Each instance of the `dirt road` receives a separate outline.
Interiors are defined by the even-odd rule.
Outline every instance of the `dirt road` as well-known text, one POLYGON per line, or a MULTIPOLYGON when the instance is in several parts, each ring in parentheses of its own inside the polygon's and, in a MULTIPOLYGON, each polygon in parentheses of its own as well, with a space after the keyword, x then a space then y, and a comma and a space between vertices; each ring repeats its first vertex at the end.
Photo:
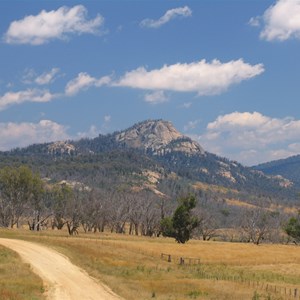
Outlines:
POLYGON ((25 262, 30 264, 34 272, 40 276, 43 279, 47 293, 48 299, 55 300, 85 300, 89 299, 94 300, 119 300, 123 299, 116 295, 107 287, 90 277, 82 270, 70 262, 66 257, 52 249, 33 243, 27 241, 6 239, 0 238, 0 244, 13 250, 19 254, 25 262))

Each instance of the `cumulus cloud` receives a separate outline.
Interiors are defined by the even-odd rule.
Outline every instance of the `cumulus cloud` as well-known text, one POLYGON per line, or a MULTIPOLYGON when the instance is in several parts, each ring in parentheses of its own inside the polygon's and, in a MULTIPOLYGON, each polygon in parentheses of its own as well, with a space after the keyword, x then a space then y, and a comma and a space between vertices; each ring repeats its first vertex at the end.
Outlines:
POLYGON ((93 138, 97 136, 101 133, 103 134, 104 133, 109 131, 111 119, 112 119, 111 115, 104 115, 102 124, 101 125, 99 129, 96 125, 91 125, 89 129, 86 131, 82 132, 78 132, 75 138, 93 138))
POLYGON ((232 113, 220 116, 214 121, 207 125, 206 131, 203 135, 198 136, 198 140, 206 150, 237 160, 249 165, 286 157, 292 155, 299 154, 300 146, 298 141, 300 140, 300 120, 296 120, 292 118, 273 118, 263 115, 258 112, 234 112, 232 113))
POLYGON ((50 71, 42 73, 43 74, 37 75, 37 73, 32 69, 26 69, 22 78, 22 83, 27 84, 31 84, 35 83, 39 85, 46 85, 52 83, 56 78, 55 79, 56 75, 60 72, 59 68, 52 68, 50 71))
POLYGON ((241 113, 239 112, 233 112, 233 113, 225 115, 219 116, 215 121, 208 124, 207 128, 211 130, 220 129, 220 128, 224 129, 237 127, 242 128, 244 129, 245 127, 250 128, 256 128, 268 122, 269 118, 257 112, 250 113, 248 112, 241 113))
POLYGON ((24 102, 48 102, 52 100, 58 96, 59 95, 53 94, 48 90, 34 89, 29 89, 25 90, 16 92, 8 92, 6 93, 2 96, 0 96, 0 111, 5 109, 11 105, 20 104, 24 102))
POLYGON ((145 96, 145 101, 151 104, 157 104, 166 102, 170 99, 165 95, 164 91, 153 91, 155 92, 147 93, 145 96))
POLYGON ((32 84, 37 76, 36 72, 32 69, 26 69, 24 72, 24 73, 21 80, 23 82, 21 83, 28 84, 32 84))
POLYGON ((35 82, 40 85, 45 85, 50 83, 54 81, 55 77, 59 72, 59 68, 52 68, 49 72, 45 72, 42 74, 35 78, 35 82))
POLYGON ((252 23, 250 19, 250 23, 255 24, 257 20, 261 20, 264 26, 260 34, 260 38, 270 41, 274 40, 283 41, 292 38, 300 39, 300 0, 278 0, 275 4, 271 6, 266 10, 261 18, 259 17, 252 18, 252 23))
POLYGON ((71 8, 63 6, 56 10, 48 11, 42 10, 38 15, 32 16, 34 15, 27 16, 23 19, 12 22, 9 27, 4 37, 5 43, 14 44, 22 44, 41 45, 55 39, 66 39, 73 34, 82 34, 86 33, 93 34, 100 34, 100 28, 104 22, 104 18, 98 14, 95 19, 87 20, 87 9, 82 5, 78 5, 71 8))
POLYGON ((105 76, 98 79, 93 77, 88 74, 84 72, 80 72, 76 78, 68 82, 65 88, 65 94, 68 96, 72 96, 78 93, 82 90, 85 90, 93 86, 96 87, 100 87, 104 85, 108 85, 111 81, 111 77, 109 76, 105 76))
POLYGON ((180 7, 168 10, 163 16, 156 20, 152 19, 145 19, 140 22, 140 26, 143 27, 154 28, 158 28, 167 23, 173 19, 180 17, 190 17, 192 14, 192 10, 187 6, 183 6, 185 7, 180 7))
POLYGON ((88 131, 83 132, 79 132, 77 133, 75 138, 77 139, 80 138, 78 139, 85 138, 93 138, 99 135, 100 130, 95 125, 91 125, 89 129, 88 130, 88 131))
POLYGON ((37 123, 29 123, 25 122, 21 123, 15 123, 11 122, 7 123, 0 123, 0 150, 3 151, 12 149, 18 147, 24 147, 34 143, 41 143, 60 140, 64 140, 69 139, 66 127, 55 122, 48 120, 42 120, 37 123))
POLYGON ((224 63, 222 63, 216 59, 211 62, 204 60, 187 64, 178 63, 173 65, 165 65, 160 69, 155 69, 148 72, 144 67, 140 67, 135 70, 128 72, 113 85, 150 90, 166 90, 182 92, 195 92, 199 95, 213 95, 221 93, 227 90, 232 85, 259 75, 264 72, 264 66, 261 64, 251 65, 245 62, 241 59, 224 63))

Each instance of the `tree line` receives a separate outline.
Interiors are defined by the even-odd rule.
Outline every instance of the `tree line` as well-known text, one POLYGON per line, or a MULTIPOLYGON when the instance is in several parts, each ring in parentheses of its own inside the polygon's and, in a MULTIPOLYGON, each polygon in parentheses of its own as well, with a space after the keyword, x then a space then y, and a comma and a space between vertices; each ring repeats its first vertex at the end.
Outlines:
MULTIPOLYGON (((246 209, 234 213, 224 205, 221 209, 213 205, 215 199, 208 199, 204 192, 193 190, 181 197, 177 201, 167 196, 158 196, 150 190, 132 191, 133 190, 91 188, 83 184, 76 183, 72 186, 65 182, 56 183, 46 180, 26 166, 6 167, 0 169, 0 227, 19 227, 26 224, 30 230, 37 231, 47 228, 60 230, 65 227, 70 235, 77 234, 80 227, 86 232, 101 232, 108 230, 112 232, 138 235, 153 236, 162 235, 172 237, 179 243, 186 243, 191 237, 208 240, 220 235, 220 227, 225 227, 239 232, 240 241, 258 244, 263 241, 276 239, 282 229, 292 239, 296 242, 300 241, 300 216, 296 215, 284 220, 278 211, 271 211, 264 208, 246 209)), ((179 193, 183 194, 178 186, 174 186, 174 194, 179 193)))

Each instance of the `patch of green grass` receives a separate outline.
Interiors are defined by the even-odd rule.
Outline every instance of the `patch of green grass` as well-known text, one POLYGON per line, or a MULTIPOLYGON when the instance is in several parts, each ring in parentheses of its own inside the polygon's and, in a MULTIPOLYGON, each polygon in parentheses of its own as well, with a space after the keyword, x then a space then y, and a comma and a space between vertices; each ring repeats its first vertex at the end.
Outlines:
POLYGON ((300 276, 287 274, 285 275, 280 274, 266 270, 256 270, 248 269, 247 266, 233 266, 221 264, 204 264, 194 268, 191 272, 193 277, 198 278, 218 280, 222 280, 238 282, 264 282, 273 283, 288 284, 297 285, 300 281, 300 276))
POLYGON ((14 252, 4 247, 0 246, 0 300, 37 300, 46 299, 43 295, 44 290, 42 280, 36 275, 32 272, 29 265, 22 262, 20 257, 14 252))
POLYGON ((207 296, 208 294, 207 292, 203 292, 198 290, 195 290, 188 292, 187 295, 189 297, 192 299, 197 299, 201 296, 207 296))

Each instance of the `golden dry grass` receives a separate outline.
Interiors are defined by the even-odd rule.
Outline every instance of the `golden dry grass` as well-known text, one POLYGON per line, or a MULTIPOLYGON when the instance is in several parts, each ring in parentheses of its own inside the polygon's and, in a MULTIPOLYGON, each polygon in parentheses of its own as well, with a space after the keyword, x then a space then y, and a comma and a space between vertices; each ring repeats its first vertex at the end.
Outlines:
POLYGON ((161 238, 152 238, 105 233, 101 234, 81 234, 75 237, 68 237, 65 231, 46 231, 38 233, 34 233, 23 230, 0 230, 0 237, 21 238, 49 245, 68 256, 72 262, 84 268, 90 275, 101 280, 126 299, 160 299, 180 300, 193 299, 252 299, 256 290, 260 295, 260 299, 285 299, 283 295, 265 289, 266 284, 279 288, 300 289, 300 248, 293 245, 258 245, 234 243, 190 241, 186 244, 177 244, 173 239, 161 238), (192 258, 201 258, 201 264, 191 266, 178 264, 179 257, 192 258), (161 253, 172 254, 172 262, 170 263, 160 258, 161 253), (258 281, 261 287, 256 287, 258 281))
POLYGON ((202 190, 206 191, 209 190, 220 193, 224 193, 225 194, 230 191, 232 193, 238 194, 239 193, 236 189, 232 189, 221 186, 211 184, 207 184, 202 182, 197 182, 193 184, 193 186, 195 189, 202 190))
POLYGON ((20 258, 17 254, 10 250, 1 246, 0 247, 0 300, 31 300, 44 299, 43 292, 43 287, 42 280, 37 276, 30 270, 30 266, 22 262, 20 258))
POLYGON ((232 206, 243 207, 245 208, 254 209, 258 207, 252 204, 247 203, 237 199, 225 199, 227 204, 232 206))

